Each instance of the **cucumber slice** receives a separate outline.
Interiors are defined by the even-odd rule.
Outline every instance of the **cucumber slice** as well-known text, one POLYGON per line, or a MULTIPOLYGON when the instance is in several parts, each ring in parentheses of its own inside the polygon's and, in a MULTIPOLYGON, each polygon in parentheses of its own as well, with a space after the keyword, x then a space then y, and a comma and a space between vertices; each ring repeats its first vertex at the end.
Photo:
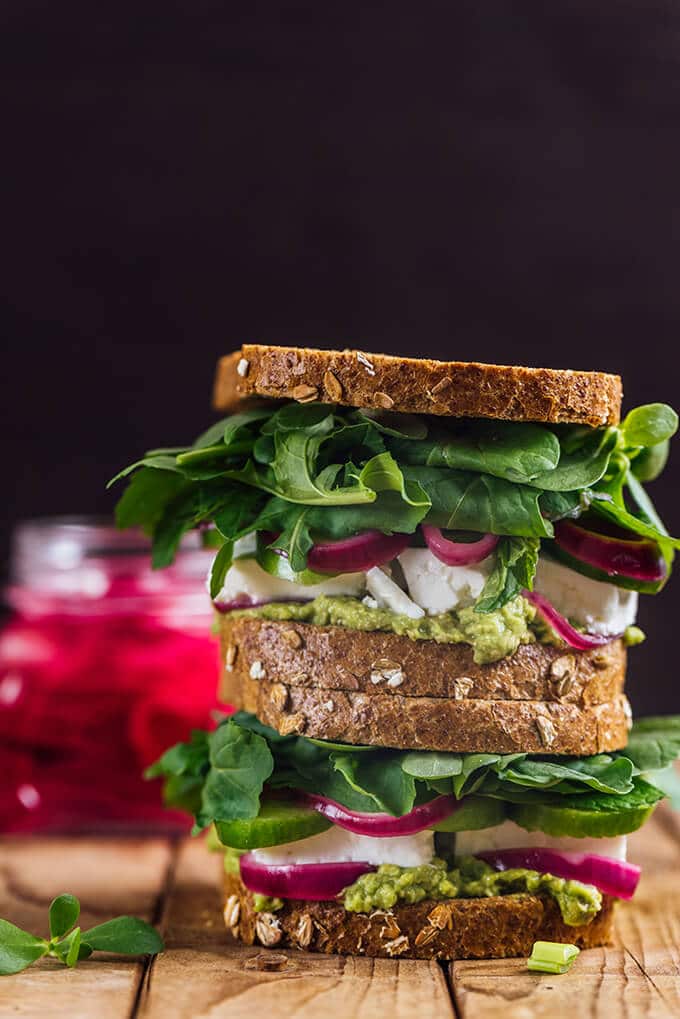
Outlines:
POLYGON ((274 846, 300 840, 322 832, 331 827, 331 822, 315 811, 298 804, 282 801, 262 802, 258 817, 249 820, 215 821, 215 830, 219 839, 224 845, 234 849, 245 850, 274 846))
POLYGON ((503 822, 506 817, 506 805, 503 801, 486 797, 469 796, 464 799, 460 807, 450 815, 433 826, 433 830, 437 832, 454 832, 468 830, 477 830, 494 826, 503 822))
POLYGON ((549 804, 521 804, 507 803, 508 816, 516 823, 527 831, 540 831, 551 836, 594 837, 612 837, 628 834, 640 828, 651 815, 656 805, 642 805, 629 810, 615 811, 599 811, 549 804))

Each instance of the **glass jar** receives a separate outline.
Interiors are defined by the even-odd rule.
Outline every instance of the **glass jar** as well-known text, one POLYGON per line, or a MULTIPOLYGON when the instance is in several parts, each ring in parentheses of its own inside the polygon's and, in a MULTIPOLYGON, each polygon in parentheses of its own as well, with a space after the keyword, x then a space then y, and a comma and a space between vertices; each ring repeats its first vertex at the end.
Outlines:
POLYGON ((12 613, 0 634, 0 774, 9 777, 0 793, 0 831, 66 831, 123 828, 142 830, 186 825, 186 819, 163 809, 158 781, 146 782, 142 770, 174 742, 188 738, 192 729, 209 727, 217 705, 218 651, 211 633, 211 604, 204 584, 214 552, 202 548, 198 533, 190 534, 183 542, 174 565, 164 570, 151 570, 149 540, 139 533, 118 531, 104 520, 59 518, 21 523, 13 535, 10 582, 5 599, 12 613))

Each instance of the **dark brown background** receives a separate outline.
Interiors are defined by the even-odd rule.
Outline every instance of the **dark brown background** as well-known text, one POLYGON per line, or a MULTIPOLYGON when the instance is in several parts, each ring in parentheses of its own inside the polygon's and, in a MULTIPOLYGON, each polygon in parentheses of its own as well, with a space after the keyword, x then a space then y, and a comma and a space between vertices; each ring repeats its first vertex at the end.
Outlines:
MULTIPOLYGON (((412 4, 252 3, 232 12, 227 2, 85 4, 6 0, 0 18, 9 111, 2 119, 6 312, 1 404, 5 421, 3 531, 23 515, 110 510, 104 483, 113 471, 145 447, 185 441, 205 425, 215 359, 245 339, 347 346, 444 357, 621 371, 628 403, 678 399, 680 108, 680 5, 669 1, 536 3, 507 0, 412 4)), ((646 599, 641 619, 651 639, 634 653, 634 706, 645 711, 680 708, 675 670, 677 579, 659 599, 646 599)), ((680 531, 680 508, 673 503, 680 467, 677 455, 653 494, 675 532, 680 531)))

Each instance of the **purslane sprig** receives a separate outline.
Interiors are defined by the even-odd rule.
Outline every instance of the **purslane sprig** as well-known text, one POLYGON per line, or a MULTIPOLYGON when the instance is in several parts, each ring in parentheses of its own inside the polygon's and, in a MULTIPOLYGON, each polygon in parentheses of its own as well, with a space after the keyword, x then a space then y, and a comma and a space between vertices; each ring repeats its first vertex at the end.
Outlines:
POLYGON ((128 916, 117 917, 84 931, 76 925, 80 914, 80 903, 75 896, 65 893, 53 899, 49 909, 50 939, 40 938, 20 928, 6 920, 0 919, 0 976, 19 973, 43 957, 54 957, 70 969, 80 960, 87 959, 95 950, 125 955, 154 955, 164 950, 164 943, 155 928, 139 918, 128 916))

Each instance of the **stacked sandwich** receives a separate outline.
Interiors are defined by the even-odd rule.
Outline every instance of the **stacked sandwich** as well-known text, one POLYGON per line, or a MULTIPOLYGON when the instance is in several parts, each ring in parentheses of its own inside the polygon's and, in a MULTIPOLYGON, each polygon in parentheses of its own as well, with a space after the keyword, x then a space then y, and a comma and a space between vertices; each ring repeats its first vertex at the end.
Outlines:
POLYGON ((249 345, 219 362, 214 406, 228 415, 187 447, 151 451, 122 474, 131 476, 117 509, 120 526, 141 525, 152 534, 156 567, 170 563, 184 531, 197 527, 216 554, 209 581, 223 652, 222 700, 238 708, 212 731, 170 749, 151 771, 165 777, 166 801, 194 813, 197 831, 211 827, 225 857, 225 923, 245 943, 377 956, 453 959, 527 954, 537 938, 593 947, 609 940, 613 903, 634 893, 640 870, 626 860, 626 836, 643 824, 667 789, 669 768, 680 750, 680 719, 647 719, 633 725, 624 687, 628 647, 644 638, 635 625, 638 593, 656 594, 668 578, 677 541, 668 535, 643 486, 662 470, 678 417, 662 403, 636 408, 620 423, 621 382, 615 375, 406 359, 382 355, 249 345))

